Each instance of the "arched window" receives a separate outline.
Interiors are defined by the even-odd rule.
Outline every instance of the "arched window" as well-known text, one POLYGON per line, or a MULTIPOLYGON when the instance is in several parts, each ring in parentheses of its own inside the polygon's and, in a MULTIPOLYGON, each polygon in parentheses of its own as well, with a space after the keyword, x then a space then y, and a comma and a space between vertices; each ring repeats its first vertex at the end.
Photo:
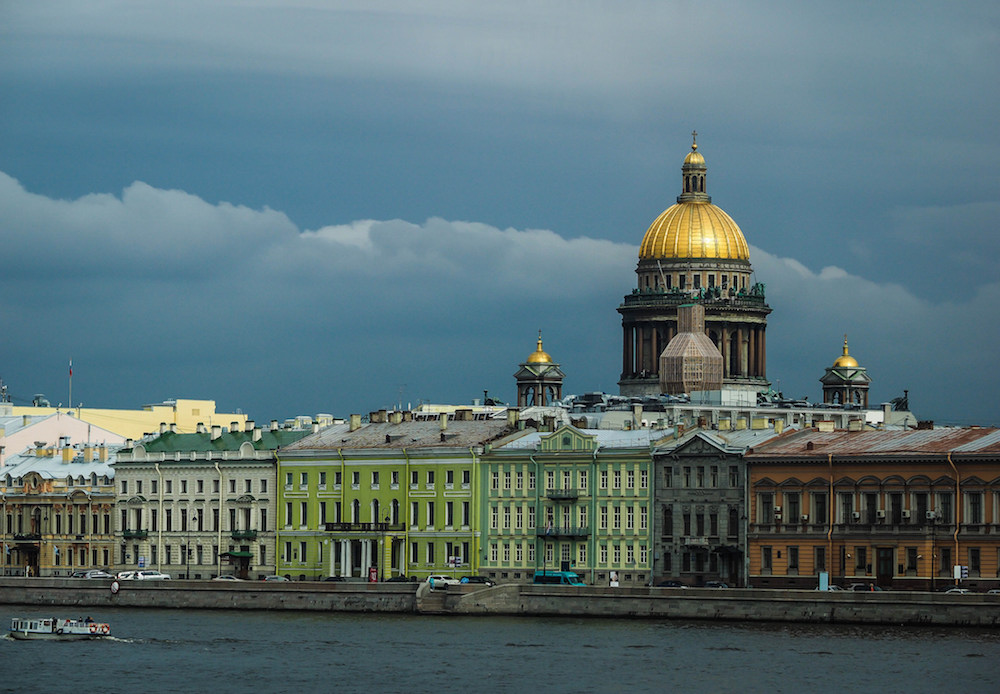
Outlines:
POLYGON ((355 523, 360 522, 360 500, 356 499, 352 501, 351 508, 352 515, 351 522, 355 523))
POLYGON ((379 513, 380 508, 378 499, 373 499, 371 503, 371 514, 373 522, 379 522, 382 520, 379 513))
POLYGON ((390 517, 390 521, 393 525, 397 525, 399 522, 399 503, 397 499, 393 499, 390 506, 391 512, 390 517))

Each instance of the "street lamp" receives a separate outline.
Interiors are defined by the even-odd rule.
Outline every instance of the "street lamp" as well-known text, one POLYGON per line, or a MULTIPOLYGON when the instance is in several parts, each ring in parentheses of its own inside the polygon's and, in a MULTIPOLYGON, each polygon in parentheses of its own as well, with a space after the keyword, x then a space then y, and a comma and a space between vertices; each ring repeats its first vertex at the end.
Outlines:
POLYGON ((192 552, 190 543, 191 539, 191 527, 197 520, 197 516, 196 512, 192 512, 190 523, 187 528, 187 542, 185 554, 185 579, 190 579, 190 572, 189 568, 192 552))
POLYGON ((385 550, 385 546, 387 539, 388 527, 391 519, 391 515, 387 515, 385 518, 382 531, 381 556, 379 560, 380 582, 384 581, 384 567, 386 551, 385 550))

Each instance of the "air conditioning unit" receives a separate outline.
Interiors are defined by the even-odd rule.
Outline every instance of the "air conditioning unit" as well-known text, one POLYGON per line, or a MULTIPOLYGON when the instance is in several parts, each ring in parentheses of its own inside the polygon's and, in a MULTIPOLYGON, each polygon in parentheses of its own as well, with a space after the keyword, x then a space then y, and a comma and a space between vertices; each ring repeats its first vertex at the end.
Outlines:
POLYGON ((910 519, 911 517, 911 511, 909 510, 902 510, 902 518, 905 519, 910 519))
POLYGON ((780 506, 774 506, 773 509, 775 515, 780 515, 782 512, 782 507, 780 506))
POLYGON ((852 516, 853 520, 858 521, 861 517, 861 513, 858 511, 853 511, 852 516))
POLYGON ((927 520, 933 520, 937 518, 937 514, 936 511, 926 511, 926 512, 925 516, 927 520))
POLYGON ((885 510, 879 509, 880 510, 876 510, 876 517, 879 519, 883 519, 887 516, 885 510))
POLYGON ((809 516, 805 514, 802 514, 800 518, 801 522, 806 523, 809 521, 809 516))

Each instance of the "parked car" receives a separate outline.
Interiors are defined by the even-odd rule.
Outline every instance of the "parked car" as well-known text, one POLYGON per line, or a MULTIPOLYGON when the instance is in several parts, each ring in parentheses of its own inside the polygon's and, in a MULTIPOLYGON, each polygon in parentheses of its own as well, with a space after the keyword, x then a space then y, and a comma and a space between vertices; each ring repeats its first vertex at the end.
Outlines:
POLYGON ((484 585, 488 587, 496 586, 496 582, 484 576, 474 575, 467 575, 460 579, 460 584, 475 584, 484 585))
POLYGON ((991 589, 987 591, 987 594, 1000 594, 1000 589, 991 589))
POLYGON ((115 577, 112 574, 104 570, 98 569, 84 571, 81 578, 90 579, 111 579, 115 577))
POLYGON ((323 579, 324 582, 346 582, 346 579, 342 576, 328 576, 323 579))
POLYGON ((120 581, 125 580, 132 580, 136 572, 134 571, 123 571, 116 574, 116 579, 120 581))
POLYGON ((705 582, 703 586, 705 588, 729 588, 728 584, 724 582, 720 581, 711 580, 705 582))
POLYGON ((687 588, 687 586, 682 582, 678 580, 672 579, 667 579, 656 584, 656 587, 681 588, 687 588))
POLYGON ((459 579, 446 575, 431 575, 427 580, 431 590, 446 590, 448 585, 459 585, 460 583, 459 579))
POLYGON ((140 570, 133 573, 132 580, 170 580, 170 575, 156 570, 140 570))
POLYGON ((394 576, 389 578, 384 581, 386 582, 411 582, 415 580, 415 578, 404 576, 406 575, 400 575, 394 576))
POLYGON ((945 594, 959 594, 964 595, 973 593, 973 591, 967 588, 953 587, 945 591, 945 594))
POLYGON ((212 579, 212 580, 217 581, 240 581, 244 580, 232 575, 221 575, 212 579))
POLYGON ((277 575, 269 575, 264 577, 260 580, 267 581, 288 581, 289 579, 283 576, 277 575))
POLYGON ((882 591, 883 589, 877 585, 873 583, 865 583, 859 582, 857 583, 853 583, 848 586, 846 590, 855 591, 859 591, 863 592, 866 591, 870 592, 875 591, 882 591))

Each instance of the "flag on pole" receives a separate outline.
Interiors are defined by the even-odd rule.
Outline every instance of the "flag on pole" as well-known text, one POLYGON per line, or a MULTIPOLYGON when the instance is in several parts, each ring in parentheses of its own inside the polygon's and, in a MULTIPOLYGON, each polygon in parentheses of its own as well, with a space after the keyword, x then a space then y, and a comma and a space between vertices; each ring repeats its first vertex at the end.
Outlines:
POLYGON ((72 375, 72 359, 70 359, 69 362, 69 376, 71 379, 72 375))

